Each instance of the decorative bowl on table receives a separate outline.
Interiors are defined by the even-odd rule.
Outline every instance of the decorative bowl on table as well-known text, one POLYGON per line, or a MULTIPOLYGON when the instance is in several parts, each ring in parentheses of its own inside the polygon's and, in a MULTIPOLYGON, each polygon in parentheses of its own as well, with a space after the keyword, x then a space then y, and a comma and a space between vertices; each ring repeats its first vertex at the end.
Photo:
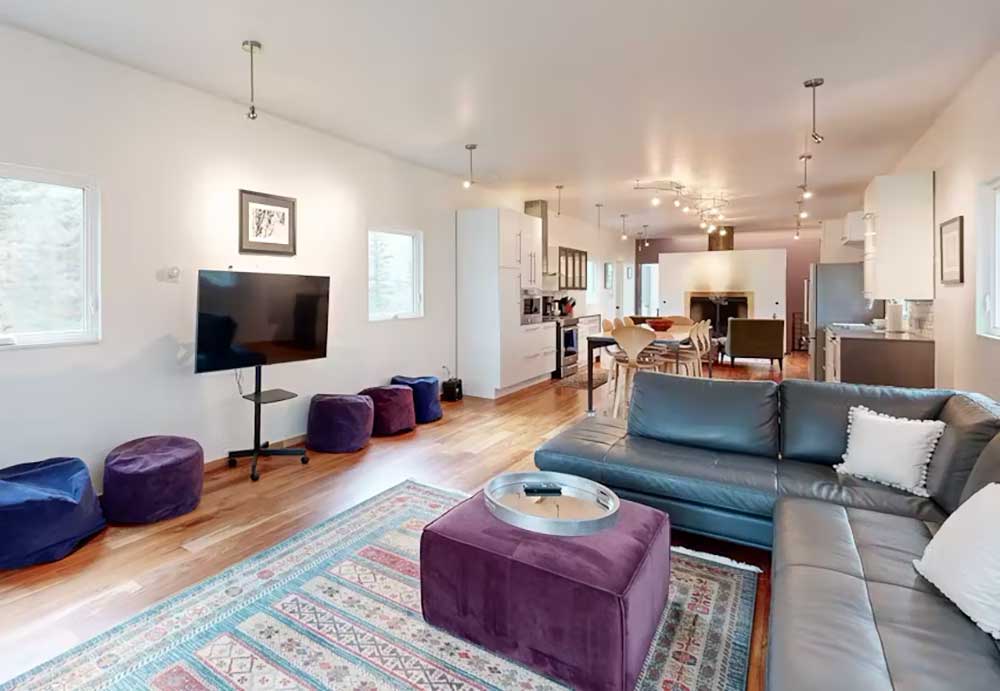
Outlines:
POLYGON ((646 320, 646 324, 650 326, 655 331, 662 332, 667 331, 672 327, 674 322, 669 319, 664 319, 655 318, 646 320))

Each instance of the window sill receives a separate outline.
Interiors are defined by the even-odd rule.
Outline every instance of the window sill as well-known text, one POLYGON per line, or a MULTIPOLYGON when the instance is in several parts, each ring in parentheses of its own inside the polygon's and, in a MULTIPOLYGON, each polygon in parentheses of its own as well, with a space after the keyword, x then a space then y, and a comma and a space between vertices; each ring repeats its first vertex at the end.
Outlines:
POLYGON ((98 345, 101 341, 101 337, 92 335, 67 338, 47 340, 28 340, 6 344, 0 338, 0 352, 35 349, 76 346, 98 345))
POLYGON ((995 341, 1000 341, 1000 333, 994 333, 981 331, 977 331, 977 336, 980 337, 995 341))
POLYGON ((379 316, 369 316, 368 320, 370 323, 389 322, 411 320, 421 319, 424 318, 424 314, 411 314, 407 315, 379 316))

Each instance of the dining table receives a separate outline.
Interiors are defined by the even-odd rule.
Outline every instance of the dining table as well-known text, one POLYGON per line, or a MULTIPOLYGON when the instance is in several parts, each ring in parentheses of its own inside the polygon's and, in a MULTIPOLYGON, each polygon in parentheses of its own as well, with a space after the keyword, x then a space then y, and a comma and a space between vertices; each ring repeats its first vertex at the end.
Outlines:
MULTIPOLYGON (((606 331, 599 334, 587 336, 587 415, 595 415, 593 404, 593 377, 594 351, 603 348, 617 344, 611 333, 606 331)), ((655 338, 652 344, 666 347, 675 350, 679 372, 680 352, 680 346, 689 340, 691 325, 673 325, 668 331, 655 331, 655 338)), ((714 353, 710 353, 708 359, 708 377, 712 378, 712 366, 714 359, 714 353)))

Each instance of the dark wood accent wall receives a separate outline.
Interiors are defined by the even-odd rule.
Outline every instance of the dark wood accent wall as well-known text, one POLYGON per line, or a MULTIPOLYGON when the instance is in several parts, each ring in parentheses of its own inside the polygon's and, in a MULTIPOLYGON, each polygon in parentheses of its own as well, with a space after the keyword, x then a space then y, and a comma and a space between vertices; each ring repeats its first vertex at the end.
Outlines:
POLYGON ((718 231, 707 235, 708 241, 708 251, 734 250, 734 226, 721 226, 720 229, 723 228, 728 232, 723 236, 718 231))

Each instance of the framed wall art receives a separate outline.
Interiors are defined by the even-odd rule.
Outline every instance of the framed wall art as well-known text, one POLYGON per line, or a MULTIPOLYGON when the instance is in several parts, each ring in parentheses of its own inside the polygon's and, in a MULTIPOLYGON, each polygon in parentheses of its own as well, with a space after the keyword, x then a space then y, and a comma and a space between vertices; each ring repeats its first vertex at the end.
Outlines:
POLYGON ((240 189, 240 226, 239 249, 240 253, 255 253, 287 255, 292 256, 296 254, 296 199, 240 189))
POLYGON ((940 279, 942 284, 962 284, 964 280, 964 216, 958 216, 939 225, 939 247, 940 279))

